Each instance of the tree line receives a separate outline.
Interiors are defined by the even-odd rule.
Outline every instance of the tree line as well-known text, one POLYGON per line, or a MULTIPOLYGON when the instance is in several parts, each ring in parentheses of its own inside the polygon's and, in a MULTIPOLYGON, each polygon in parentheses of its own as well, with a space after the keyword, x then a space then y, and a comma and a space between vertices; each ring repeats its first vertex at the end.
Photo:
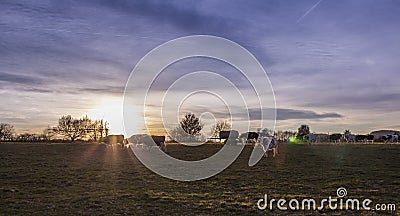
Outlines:
MULTIPOLYGON (((186 113, 179 123, 179 125, 168 132, 172 140, 176 139, 180 141, 205 141, 208 137, 201 133, 204 128, 204 125, 196 115, 192 113, 186 113)), ((261 128, 257 130, 257 132, 271 135, 276 137, 280 140, 286 140, 290 137, 297 136, 301 137, 305 135, 310 133, 309 126, 305 125, 301 125, 297 132, 293 131, 283 130, 274 131, 274 130, 266 128, 261 128)), ((210 131, 211 138, 219 138, 219 132, 222 131, 231 130, 232 128, 230 122, 227 120, 218 120, 215 124, 211 126, 210 131)))
POLYGON ((102 119, 98 120, 90 118, 86 116, 79 118, 75 118, 70 115, 66 115, 59 118, 58 123, 55 127, 49 127, 44 130, 41 134, 28 133, 16 134, 14 126, 8 123, 0 123, 0 141, 11 141, 30 142, 53 141, 57 140, 60 141, 68 140, 72 142, 79 140, 92 141, 96 141, 100 140, 104 137, 108 136, 109 130, 109 124, 102 119))
MULTIPOLYGON (((109 126, 107 122, 102 119, 98 120, 90 118, 86 116, 79 118, 75 118, 70 115, 65 115, 59 118, 58 123, 55 127, 48 127, 39 134, 26 133, 16 134, 13 125, 6 123, 0 123, 0 141, 40 142, 43 141, 63 141, 67 140, 73 142, 77 140, 94 141, 98 141, 107 136, 109 132, 109 126)), ((169 134, 172 140, 175 139, 181 141, 190 141, 194 142, 199 141, 205 141, 209 137, 201 133, 204 128, 204 125, 199 118, 193 113, 186 113, 180 121, 178 127, 169 130, 169 134)), ((257 130, 257 132, 269 134, 274 136, 281 140, 286 140, 290 137, 296 136, 300 138, 310 133, 310 129, 308 125, 301 125, 297 132, 293 131, 275 131, 266 128, 257 130)), ((210 133, 211 137, 218 137, 220 131, 227 130, 231 130, 231 123, 227 120, 220 120, 210 127, 210 133)))

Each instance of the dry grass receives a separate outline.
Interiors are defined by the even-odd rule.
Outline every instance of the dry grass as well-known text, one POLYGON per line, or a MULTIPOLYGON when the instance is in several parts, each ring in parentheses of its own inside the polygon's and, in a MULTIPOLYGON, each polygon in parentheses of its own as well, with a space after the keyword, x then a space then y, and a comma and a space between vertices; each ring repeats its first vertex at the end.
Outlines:
MULTIPOLYGON (((399 204, 400 174, 400 145, 282 145, 280 155, 276 158, 264 159, 254 167, 246 166, 251 152, 251 146, 247 146, 236 162, 220 174, 209 179, 193 182, 179 182, 163 178, 146 169, 133 155, 128 149, 107 148, 103 145, 91 144, 4 144, 0 145, 0 215, 78 215, 216 215, 258 215, 272 212, 257 210, 256 202, 266 193, 273 198, 312 198, 319 199, 335 196, 337 187, 345 187, 348 191, 348 198, 369 198, 377 202, 399 204)), ((198 147, 187 147, 179 145, 169 145, 170 155, 183 159, 192 160, 206 157, 217 151, 221 146, 211 144, 198 147)), ((332 212, 328 211, 284 212, 274 210, 272 214, 368 214, 372 212, 332 212)))

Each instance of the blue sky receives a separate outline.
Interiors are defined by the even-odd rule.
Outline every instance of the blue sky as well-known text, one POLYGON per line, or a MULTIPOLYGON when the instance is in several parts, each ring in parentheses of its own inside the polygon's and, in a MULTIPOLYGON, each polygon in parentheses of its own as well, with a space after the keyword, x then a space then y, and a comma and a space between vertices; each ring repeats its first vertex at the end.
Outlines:
MULTIPOLYGON (((277 128, 295 130, 301 123, 309 124, 313 132, 340 132, 348 128, 355 132, 362 133, 385 128, 400 129, 398 120, 400 103, 399 71, 400 41, 400 2, 393 0, 351 0, 255 1, 103 1, 1 1, 0 13, 0 122, 11 122, 19 132, 29 131, 34 132, 56 124, 60 115, 69 114, 76 116, 87 115, 109 119, 113 132, 120 133, 122 127, 119 109, 126 81, 135 64, 148 52, 157 46, 174 38, 196 34, 207 34, 223 37, 238 43, 255 55, 265 69, 275 90, 278 113, 277 128)), ((230 69, 211 61, 190 61, 186 64, 176 65, 174 71, 165 73, 160 82, 167 83, 189 69, 207 67, 226 73, 230 69)), ((198 112, 208 111, 204 108, 198 112)))

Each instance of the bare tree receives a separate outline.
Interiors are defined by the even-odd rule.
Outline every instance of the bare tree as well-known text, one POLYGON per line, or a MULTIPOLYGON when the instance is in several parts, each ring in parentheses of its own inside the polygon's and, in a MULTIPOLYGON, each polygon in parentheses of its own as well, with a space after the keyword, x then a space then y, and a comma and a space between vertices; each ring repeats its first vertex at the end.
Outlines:
POLYGON ((41 140, 45 141, 49 141, 53 139, 53 138, 56 134, 54 129, 50 128, 50 126, 47 127, 47 128, 43 130, 42 134, 40 136, 41 140))
POLYGON ((108 135, 109 128, 107 123, 102 120, 92 120, 86 116, 78 119, 73 118, 71 115, 67 115, 61 117, 58 122, 58 125, 54 128, 54 132, 68 138, 73 142, 77 139, 89 139, 97 141, 99 139, 108 135))
POLYGON ((195 114, 191 113, 186 113, 184 117, 180 122, 180 125, 183 130, 184 131, 189 135, 196 136, 194 135, 199 135, 204 125, 201 123, 199 117, 196 117, 195 114))
POLYGON ((216 124, 211 127, 211 135, 212 137, 216 137, 219 136, 220 131, 226 130, 230 130, 231 129, 231 125, 229 121, 227 120, 220 120, 216 122, 216 124))
POLYGON ((15 131, 14 132, 14 128, 11 124, 5 123, 0 123, 0 141, 8 141, 12 139, 14 135, 15 131))
POLYGON ((87 127, 89 119, 86 117, 79 119, 75 119, 70 115, 65 115, 67 116, 63 116, 59 119, 57 127, 55 128, 55 132, 68 138, 73 142, 77 139, 79 138, 83 138, 87 133, 87 127))
POLYGON ((172 139, 176 141, 195 141, 200 137, 200 133, 204 125, 201 122, 199 118, 199 117, 194 116, 196 115, 192 113, 186 113, 185 115, 180 122, 178 127, 174 128, 169 131, 169 134, 172 139))
POLYGON ((108 123, 102 120, 94 120, 88 130, 88 135, 90 140, 94 140, 95 141, 100 140, 104 137, 108 136, 108 130, 109 132, 108 123))

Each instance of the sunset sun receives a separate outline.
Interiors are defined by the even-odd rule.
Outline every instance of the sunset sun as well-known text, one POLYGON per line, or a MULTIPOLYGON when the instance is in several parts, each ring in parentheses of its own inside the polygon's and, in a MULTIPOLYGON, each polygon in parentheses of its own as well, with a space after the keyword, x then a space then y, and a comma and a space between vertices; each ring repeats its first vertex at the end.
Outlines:
POLYGON ((107 98, 109 99, 104 99, 100 100, 98 104, 91 110, 89 111, 88 116, 95 119, 102 119, 106 121, 109 125, 110 128, 110 132, 114 134, 122 134, 123 132, 123 116, 122 112, 123 108, 123 100, 118 98, 107 98))

